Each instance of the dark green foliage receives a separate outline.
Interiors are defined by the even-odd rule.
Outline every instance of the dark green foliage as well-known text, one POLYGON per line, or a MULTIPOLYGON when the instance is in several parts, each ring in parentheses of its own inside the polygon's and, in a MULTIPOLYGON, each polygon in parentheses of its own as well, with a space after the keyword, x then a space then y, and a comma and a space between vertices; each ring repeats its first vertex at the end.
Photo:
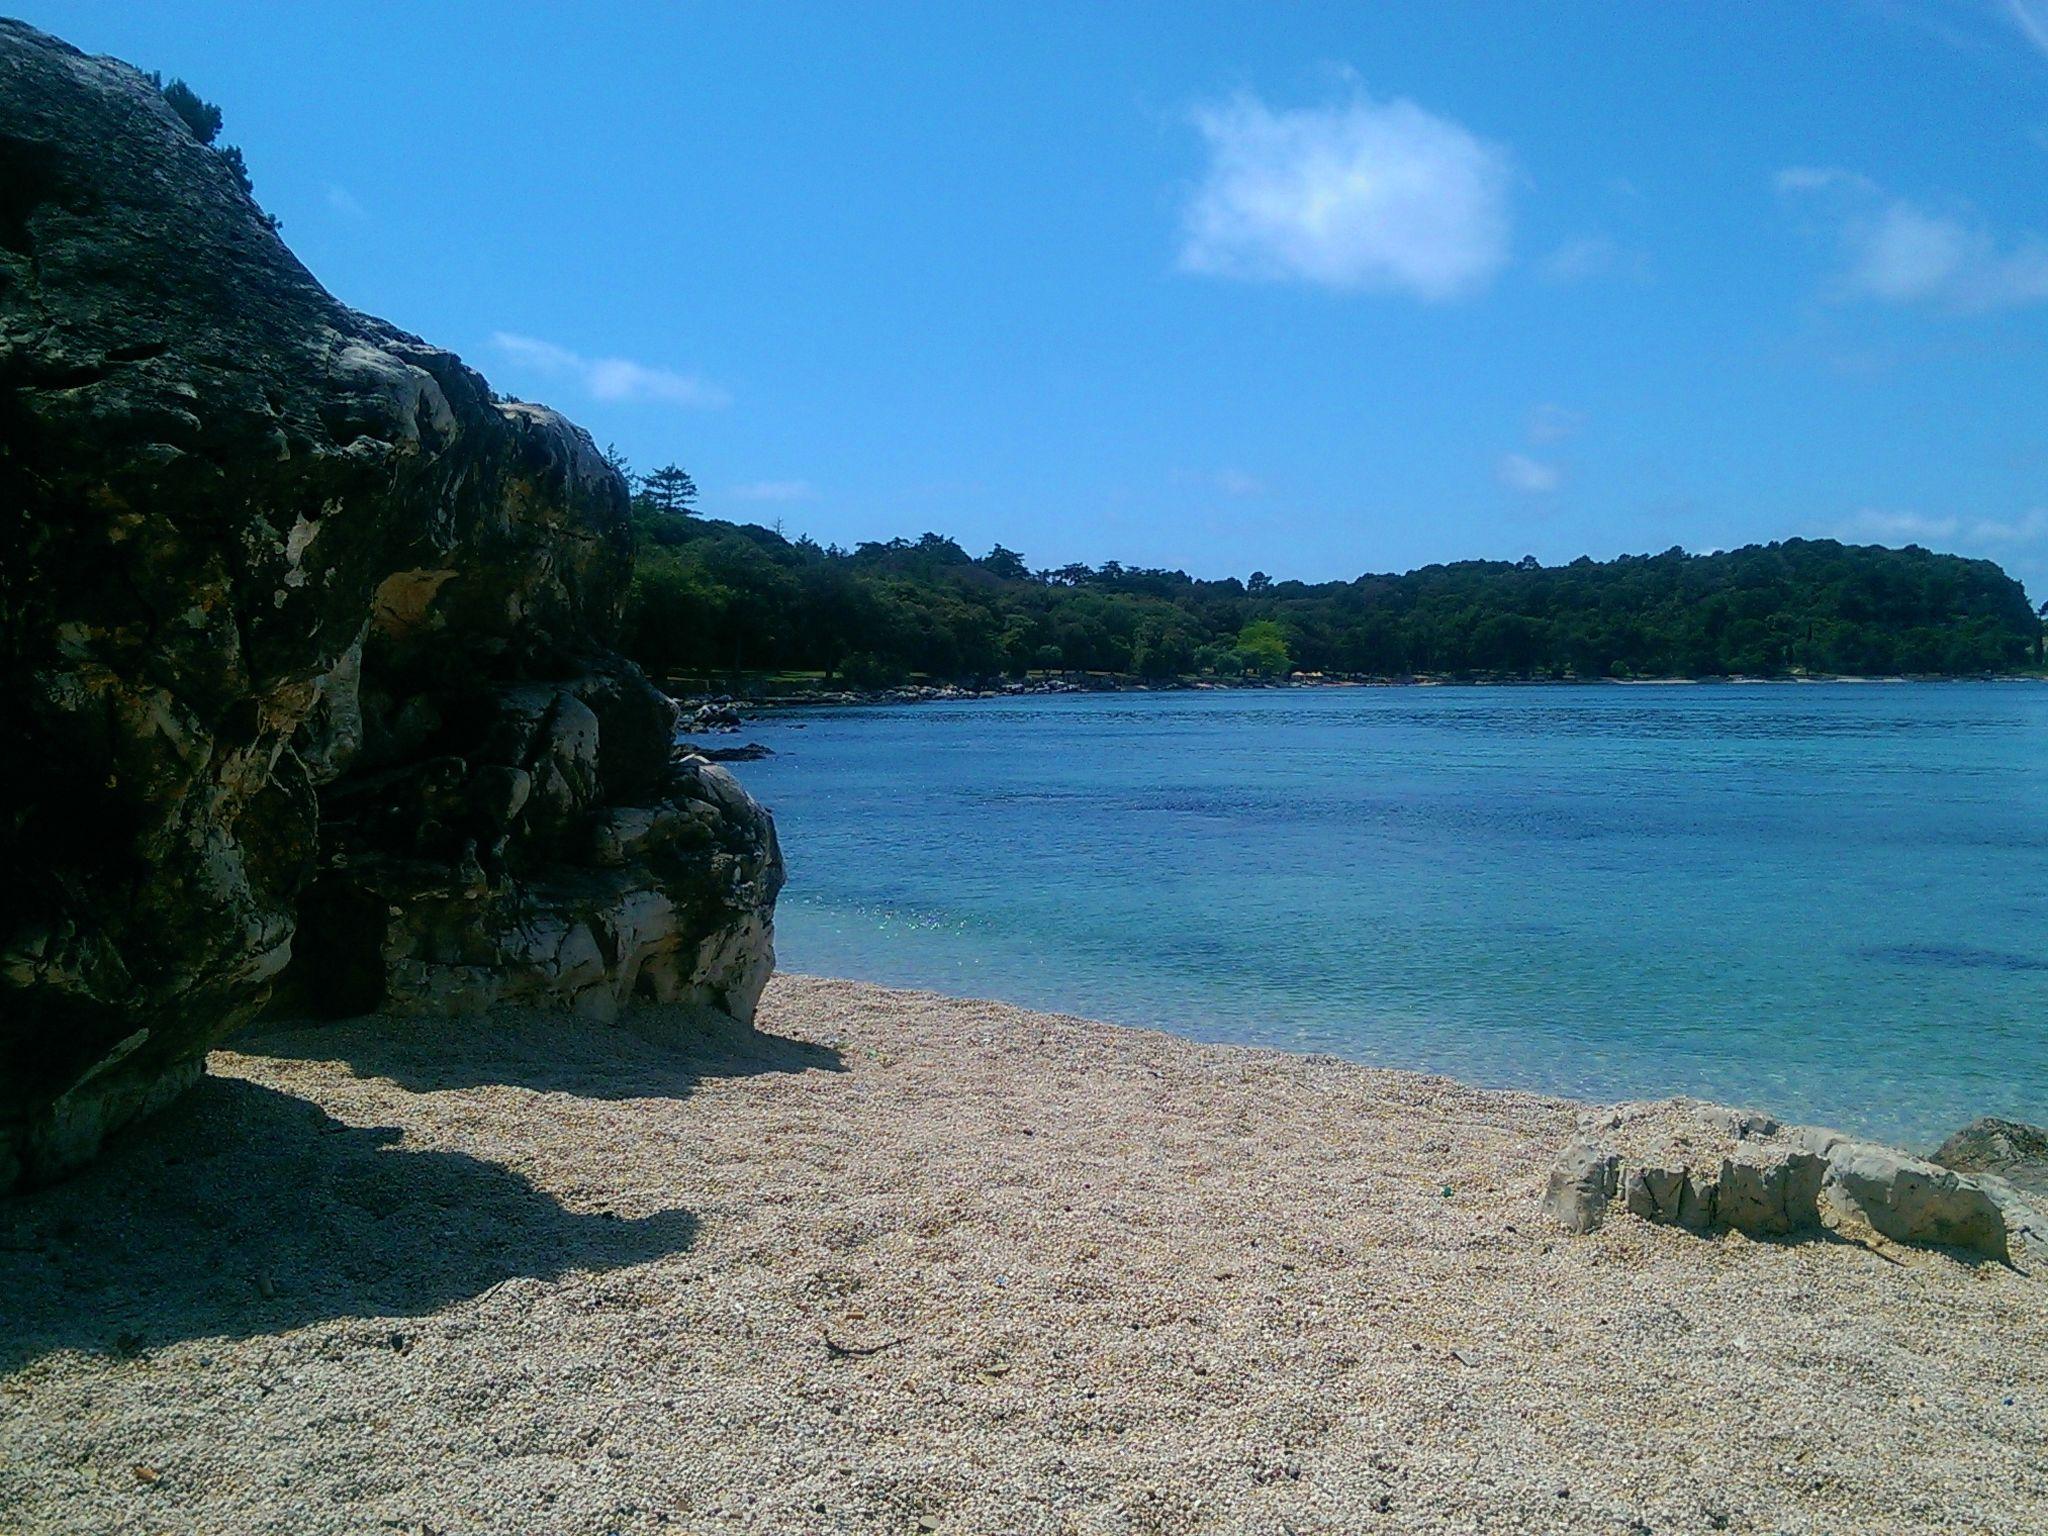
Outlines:
POLYGON ((646 510, 676 516, 687 516, 693 513, 698 492, 692 477, 678 465, 670 463, 640 478, 635 501, 643 503, 646 510))
POLYGON ((247 169, 243 154, 239 147, 234 145, 228 145, 219 147, 218 152, 230 168, 243 192, 253 195, 253 184, 247 169))
MULTIPOLYGON (((215 144, 224 122, 222 107, 204 100, 183 81, 176 78, 165 86, 160 75, 152 72, 151 79, 158 87, 166 102, 183 122, 200 144, 213 147, 227 165, 242 191, 253 199, 253 185, 243 153, 238 146, 215 144)), ((261 216, 271 229, 279 229, 281 221, 266 213, 261 216)))
POLYGON ((1668 552, 1547 568, 1535 562, 1463 562, 1336 583, 1196 581, 1177 571, 1079 565, 1034 573, 1001 545, 979 560, 940 534, 832 550, 755 526, 654 515, 641 503, 639 565, 629 613, 628 650, 657 672, 708 675, 739 669, 815 670, 851 681, 894 681, 911 674, 972 681, 1041 670, 1110 672, 1144 677, 1277 675, 1291 669, 1385 677, 1428 675, 1552 678, 1837 674, 1964 674, 2007 670, 2035 660, 2042 627, 2019 585, 1988 560, 1800 539, 1709 555, 1668 552))
POLYGON ((223 111, 217 104, 204 101, 184 81, 176 79, 164 86, 160 76, 152 74, 152 81, 158 85, 166 102, 183 121, 201 144, 210 146, 214 143, 223 125, 223 111))

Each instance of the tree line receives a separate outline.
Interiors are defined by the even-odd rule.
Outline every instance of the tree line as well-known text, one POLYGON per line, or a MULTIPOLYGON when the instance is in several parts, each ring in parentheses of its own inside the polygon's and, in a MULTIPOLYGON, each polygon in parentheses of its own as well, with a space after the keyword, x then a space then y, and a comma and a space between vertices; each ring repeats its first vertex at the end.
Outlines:
POLYGON ((1795 539, 1699 556, 1680 550, 1563 565, 1469 561, 1326 582, 1189 578, 1183 571, 1106 564, 1037 569, 1002 544, 977 558, 940 533, 841 548, 763 527, 696 517, 695 482, 673 463, 639 477, 609 448, 606 455, 628 477, 638 549, 624 643, 654 674, 712 680, 747 672, 813 672, 853 687, 885 686, 914 678, 982 683, 1029 672, 1104 673, 1146 679, 1279 677, 1296 671, 1369 677, 1605 678, 1993 673, 2042 663, 2043 625, 2020 585, 1992 562, 1927 551, 1795 539))

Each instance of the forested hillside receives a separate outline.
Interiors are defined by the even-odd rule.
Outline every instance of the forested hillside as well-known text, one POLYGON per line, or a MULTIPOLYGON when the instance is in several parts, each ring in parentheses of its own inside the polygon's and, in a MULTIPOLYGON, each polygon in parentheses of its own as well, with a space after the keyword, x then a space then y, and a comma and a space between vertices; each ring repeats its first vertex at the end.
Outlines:
POLYGON ((977 559, 940 534, 838 550, 768 530, 651 509, 642 498, 628 649, 655 673, 715 677, 743 670, 810 670, 862 687, 922 676, 977 681, 1042 669, 1119 673, 1141 677, 1281 675, 1293 670, 1378 676, 1620 677, 1994 672, 2038 663, 2042 626, 2020 585, 1991 562, 1929 552, 1798 539, 1707 555, 1669 552, 1563 565, 1471 561, 1321 583, 1192 579, 1181 572, 1106 565, 1033 571, 1019 554, 1000 546, 977 559))

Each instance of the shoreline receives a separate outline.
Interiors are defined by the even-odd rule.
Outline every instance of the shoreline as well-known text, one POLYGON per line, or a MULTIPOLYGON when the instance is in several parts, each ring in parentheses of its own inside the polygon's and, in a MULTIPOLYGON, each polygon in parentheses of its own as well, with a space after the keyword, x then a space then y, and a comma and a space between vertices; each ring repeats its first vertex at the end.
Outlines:
POLYGON ((1986 674, 1752 676, 1748 675, 1621 678, 1573 678, 1418 676, 1400 678, 1322 676, 1264 680, 1185 679, 1152 681, 1120 677, 1037 679, 988 686, 947 683, 907 684, 871 689, 806 689, 777 694, 720 692, 680 686, 678 678, 655 678, 658 685, 687 712, 716 711, 771 713, 784 710, 1039 697, 1147 693, 1243 693, 1285 691, 1426 688, 1531 688, 1614 687, 1618 688, 1876 686, 2048 683, 2048 673, 1986 674))
POLYGON ((674 1008, 639 1007, 613 1028, 539 1012, 264 1027, 234 1039, 197 1089, 68 1185, 0 1205, 0 1296, 17 1310, 0 1370, 0 1503, 25 1530, 144 1528, 336 1533, 378 1526, 498 1530, 922 1532, 1780 1531, 2015 1532, 2048 1524, 2048 1316, 2038 1278, 1932 1251, 1886 1256, 1836 1241, 1755 1241, 1624 1220, 1572 1237, 1539 1211, 1546 1172, 1586 1105, 1284 1051, 1225 1046, 968 999, 785 974, 771 984, 754 1032, 674 1008))

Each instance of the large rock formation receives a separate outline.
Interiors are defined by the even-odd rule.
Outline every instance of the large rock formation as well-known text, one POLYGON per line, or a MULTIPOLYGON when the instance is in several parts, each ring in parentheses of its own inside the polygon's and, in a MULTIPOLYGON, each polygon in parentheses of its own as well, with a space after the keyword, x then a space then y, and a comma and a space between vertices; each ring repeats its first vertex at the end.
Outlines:
POLYGON ((1760 1113, 1678 1099, 1620 1106, 1583 1117, 1577 1139, 1563 1150, 1549 1177, 1542 1202, 1545 1212, 1579 1234, 1596 1229, 1616 1206, 1638 1218, 1702 1231, 1733 1230, 1764 1239, 1822 1232, 1882 1250, 1889 1245, 1929 1245, 1949 1248, 2037 1271, 2048 1263, 2048 1217, 2021 1188, 1990 1172, 1967 1174, 1880 1144, 1815 1127, 1788 1126, 1760 1113))
POLYGON ((469 1009, 516 997, 604 1015, 634 993, 701 999, 748 1018, 772 963, 770 924, 782 869, 770 821, 722 768, 672 758, 673 707, 612 649, 632 557, 623 486, 583 432, 545 408, 500 399, 454 356, 339 304, 301 267, 216 153, 196 141, 140 73, 0 20, 0 709, 9 784, 0 851, 0 1187, 60 1171, 91 1153, 106 1129, 155 1105, 196 1076, 206 1046, 270 1004, 329 1011, 469 1009))

